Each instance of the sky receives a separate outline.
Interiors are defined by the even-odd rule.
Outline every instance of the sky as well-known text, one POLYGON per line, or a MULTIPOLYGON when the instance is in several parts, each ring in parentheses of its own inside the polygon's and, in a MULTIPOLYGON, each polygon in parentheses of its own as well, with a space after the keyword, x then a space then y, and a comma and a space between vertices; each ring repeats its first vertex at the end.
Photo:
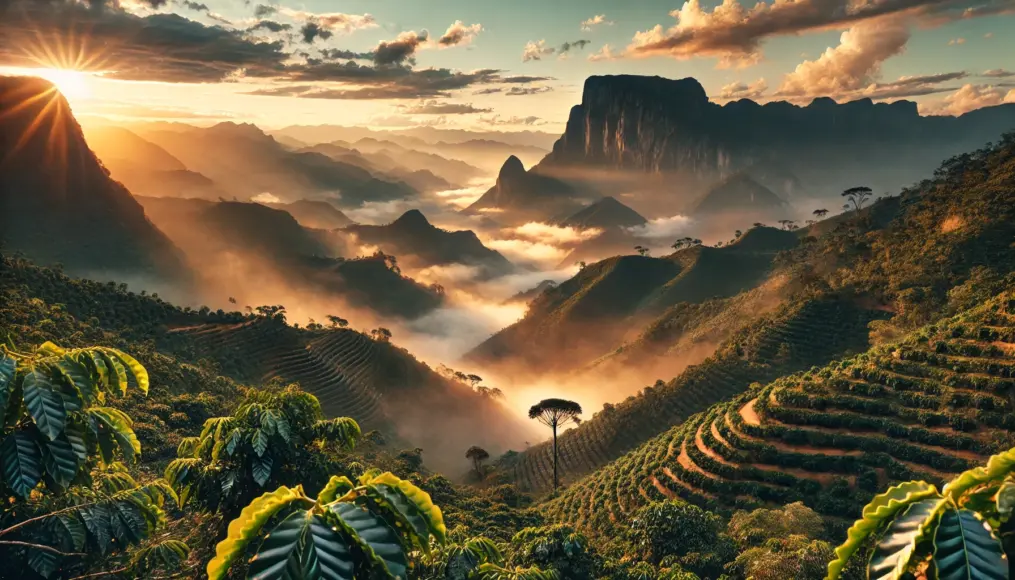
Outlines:
POLYGON ((259 4, 258 0, 0 0, 0 72, 42 74, 61 87, 77 114, 122 120, 157 119, 198 123, 234 120, 275 128, 295 124, 332 124, 395 128, 425 125, 483 130, 537 130, 560 133, 588 75, 632 74, 696 78, 716 103, 743 98, 805 103, 821 95, 844 101, 867 97, 881 101, 916 100, 923 114, 957 114, 1015 99, 1015 0, 727 0, 723 2, 639 0, 516 0, 511 2, 442 0, 298 1, 259 4))

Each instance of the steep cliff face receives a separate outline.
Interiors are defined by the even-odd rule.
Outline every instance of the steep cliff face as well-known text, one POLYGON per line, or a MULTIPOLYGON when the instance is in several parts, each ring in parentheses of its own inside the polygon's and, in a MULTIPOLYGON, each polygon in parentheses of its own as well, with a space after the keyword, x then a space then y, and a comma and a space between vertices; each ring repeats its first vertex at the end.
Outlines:
POLYGON ((786 164, 792 173, 812 183, 861 170, 877 185, 891 187, 932 170, 943 158, 983 145, 1015 125, 1015 105, 1001 105, 958 117, 921 117, 914 102, 873 103, 869 98, 842 104, 822 97, 803 107, 778 101, 762 105, 746 99, 721 105, 710 102, 704 88, 693 78, 675 80, 653 77, 621 75, 588 77, 580 104, 572 108, 564 134, 535 170, 551 172, 562 167, 581 165, 655 173, 680 172, 712 179, 768 163, 786 164))
POLYGON ((124 186, 112 179, 89 147, 66 101, 50 82, 30 77, 0 77, 0 181, 0 240, 8 251, 18 250, 40 263, 63 263, 70 273, 95 275, 111 273, 179 280, 187 274, 182 255, 170 240, 148 220, 143 209, 124 186))

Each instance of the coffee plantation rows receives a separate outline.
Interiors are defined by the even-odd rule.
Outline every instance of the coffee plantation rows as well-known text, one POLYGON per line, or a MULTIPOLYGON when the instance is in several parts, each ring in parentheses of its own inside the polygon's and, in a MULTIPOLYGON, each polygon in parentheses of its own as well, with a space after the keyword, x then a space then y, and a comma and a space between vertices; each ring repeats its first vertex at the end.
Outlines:
MULTIPOLYGON (((699 365, 693 366, 668 383, 646 388, 641 394, 616 405, 607 405, 590 420, 559 437, 559 468, 565 479, 573 481, 603 465, 669 427, 712 405, 744 391, 752 382, 772 380, 782 375, 824 363, 847 352, 859 352, 867 348, 867 324, 872 320, 885 317, 884 312, 859 307, 849 300, 835 296, 823 296, 785 307, 736 334, 720 346, 714 355, 699 365)), ((546 490, 551 485, 552 447, 542 443, 521 454, 513 465, 516 481, 527 490, 546 490)))
POLYGON ((587 530, 605 532, 646 503, 678 497, 712 509, 748 509, 800 501, 840 524, 857 514, 874 493, 895 481, 921 479, 938 484, 1013 445, 1012 397, 1015 393, 1015 292, 1009 291, 974 309, 922 329, 902 341, 873 348, 866 353, 779 379, 765 386, 756 383, 747 392, 696 415, 567 490, 550 504, 556 517, 587 530))

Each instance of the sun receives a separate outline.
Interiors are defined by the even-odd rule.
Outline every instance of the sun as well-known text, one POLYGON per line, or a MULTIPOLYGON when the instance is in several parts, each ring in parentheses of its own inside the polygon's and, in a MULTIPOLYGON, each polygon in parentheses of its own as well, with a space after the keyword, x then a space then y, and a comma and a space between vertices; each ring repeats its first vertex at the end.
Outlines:
POLYGON ((90 75, 77 70, 67 69, 52 68, 48 69, 39 69, 34 73, 38 76, 52 82, 64 97, 69 101, 81 100, 89 97, 91 93, 89 82, 90 75))

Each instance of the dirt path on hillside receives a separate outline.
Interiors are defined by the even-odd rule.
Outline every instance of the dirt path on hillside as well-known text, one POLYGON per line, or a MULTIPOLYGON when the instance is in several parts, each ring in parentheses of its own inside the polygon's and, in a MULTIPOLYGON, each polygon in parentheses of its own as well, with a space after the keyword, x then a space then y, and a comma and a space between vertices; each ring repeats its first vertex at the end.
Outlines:
POLYGON ((755 426, 760 426, 761 424, 760 418, 755 409, 755 405, 757 402, 756 398, 750 401, 742 407, 739 412, 745 423, 755 426))

